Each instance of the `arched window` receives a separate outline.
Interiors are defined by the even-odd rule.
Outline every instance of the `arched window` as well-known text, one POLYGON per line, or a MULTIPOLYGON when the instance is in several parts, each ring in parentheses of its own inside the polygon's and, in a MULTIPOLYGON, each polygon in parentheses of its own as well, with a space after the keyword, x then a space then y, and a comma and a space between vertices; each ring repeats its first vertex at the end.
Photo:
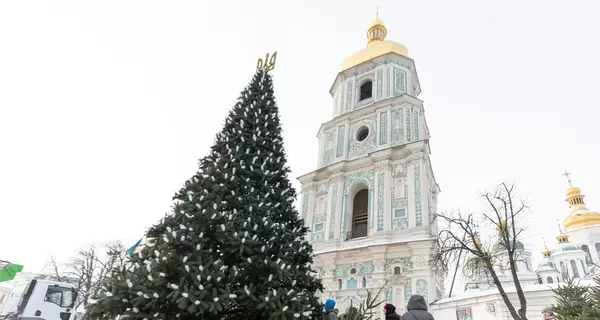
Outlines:
POLYGON ((367 287, 367 281, 366 277, 363 277, 362 280, 362 287, 365 288, 367 287))
POLYGON ((550 284, 554 283, 553 278, 551 277, 547 277, 547 283, 550 284))
POLYGON ((535 270, 533 270, 531 258, 526 258, 525 262, 527 271, 533 272, 535 270))
POLYGON ((342 279, 338 279, 338 290, 341 290, 343 285, 342 279))
POLYGON ((588 271, 584 264, 582 260, 579 260, 580 263, 583 271, 584 271, 584 274, 587 275, 588 273, 588 271))
POLYGON ((577 265, 575 261, 576 260, 570 260, 570 264, 573 274, 573 278, 578 278, 580 277, 578 267, 577 269, 577 265))
POLYGON ((363 189, 358 191, 354 197, 353 203, 352 230, 352 238, 356 238, 363 237, 367 236, 368 212, 368 189, 363 189))
POLYGON ((367 99, 372 98, 373 85, 372 82, 373 81, 367 80, 360 86, 360 97, 359 101, 362 101, 367 99))
POLYGON ((568 271, 567 271, 565 263, 562 261, 560 261, 560 264, 561 274, 563 278, 563 279, 567 279, 568 277, 568 271))
POLYGON ((394 274, 396 275, 400 275, 401 273, 401 268, 398 266, 397 265, 394 269, 394 274))
POLYGON ((541 277, 538 276, 538 283, 541 284, 543 283, 541 277))
POLYGON ((355 278, 351 278, 347 280, 347 283, 346 288, 349 289, 357 289, 357 280, 355 278))
POLYGON ((316 215, 320 215, 325 213, 325 197, 320 197, 318 203, 316 215))
POLYGON ((582 250, 585 251, 586 255, 586 263, 592 263, 592 261, 590 251, 588 246, 586 245, 582 245, 582 250))

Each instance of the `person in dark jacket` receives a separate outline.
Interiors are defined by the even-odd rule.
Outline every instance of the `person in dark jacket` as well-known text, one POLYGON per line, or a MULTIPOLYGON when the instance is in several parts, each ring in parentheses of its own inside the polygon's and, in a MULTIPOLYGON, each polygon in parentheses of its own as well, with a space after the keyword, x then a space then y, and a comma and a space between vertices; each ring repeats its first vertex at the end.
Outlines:
POLYGON ((325 307, 325 312, 323 318, 323 320, 337 320, 338 318, 338 310, 334 309, 335 305, 336 304, 334 300, 330 299, 329 298, 326 302, 325 307))
POLYGON ((401 320, 435 320, 431 314, 427 311, 428 309, 427 304, 424 299, 422 295, 412 295, 407 305, 407 312, 402 315, 401 320))
POLYGON ((388 320, 400 320, 400 316, 395 312, 396 310, 395 306, 392 304, 387 304, 384 306, 385 316, 386 316, 385 319, 388 320))

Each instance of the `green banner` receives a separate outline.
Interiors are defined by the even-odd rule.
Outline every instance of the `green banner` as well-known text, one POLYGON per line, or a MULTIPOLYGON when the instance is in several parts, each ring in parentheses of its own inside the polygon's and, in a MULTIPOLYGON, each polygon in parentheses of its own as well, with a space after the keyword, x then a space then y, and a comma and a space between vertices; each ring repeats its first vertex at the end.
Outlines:
POLYGON ((9 281, 14 279, 16 274, 22 271, 23 270, 23 266, 22 265, 14 264, 9 264, 0 269, 0 282, 9 281))

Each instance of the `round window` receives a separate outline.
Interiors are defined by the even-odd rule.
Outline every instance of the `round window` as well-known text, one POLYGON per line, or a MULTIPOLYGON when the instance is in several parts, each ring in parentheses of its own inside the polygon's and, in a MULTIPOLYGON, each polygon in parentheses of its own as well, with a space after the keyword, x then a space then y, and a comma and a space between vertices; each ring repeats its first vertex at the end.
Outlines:
POLYGON ((356 268, 352 268, 350 271, 350 274, 354 275, 354 273, 355 275, 357 271, 356 268))
POLYGON ((365 140, 369 135, 369 129, 367 126, 363 126, 359 128, 356 133, 356 140, 360 142, 361 141, 365 140))

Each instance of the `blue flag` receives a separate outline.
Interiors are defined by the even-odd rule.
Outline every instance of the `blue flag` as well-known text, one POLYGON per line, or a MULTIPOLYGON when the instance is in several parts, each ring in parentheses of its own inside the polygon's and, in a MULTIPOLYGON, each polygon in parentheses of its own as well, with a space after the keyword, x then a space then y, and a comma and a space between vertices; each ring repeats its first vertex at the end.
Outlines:
POLYGON ((135 253, 140 245, 142 240, 141 238, 138 242, 126 251, 126 255, 130 255, 135 253))

